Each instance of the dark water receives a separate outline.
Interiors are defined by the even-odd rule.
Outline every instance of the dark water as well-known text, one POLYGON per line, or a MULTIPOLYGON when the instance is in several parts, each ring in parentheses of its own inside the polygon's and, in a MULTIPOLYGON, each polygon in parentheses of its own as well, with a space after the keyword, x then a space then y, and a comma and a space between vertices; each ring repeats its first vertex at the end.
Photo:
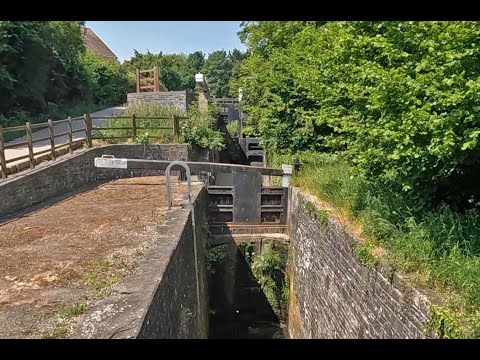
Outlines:
POLYGON ((279 339, 286 338, 283 325, 267 299, 243 255, 233 243, 221 246, 225 256, 212 266, 213 272, 210 279, 210 305, 211 309, 209 334, 209 338, 250 339, 279 339))

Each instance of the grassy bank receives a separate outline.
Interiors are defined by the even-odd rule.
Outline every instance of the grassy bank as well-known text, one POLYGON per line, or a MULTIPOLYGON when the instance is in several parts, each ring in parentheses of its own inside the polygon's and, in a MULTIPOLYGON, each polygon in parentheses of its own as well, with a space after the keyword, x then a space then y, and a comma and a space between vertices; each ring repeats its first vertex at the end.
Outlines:
MULTIPOLYGON (((445 206, 429 211, 423 206, 377 184, 369 183, 344 161, 334 155, 319 153, 304 152, 298 154, 303 166, 299 174, 293 177, 292 184, 306 190, 332 206, 334 214, 354 227, 362 240, 359 254, 371 265, 378 263, 378 248, 386 249, 382 258, 395 270, 406 274, 414 286, 435 289, 444 300, 442 307, 433 307, 434 317, 433 327, 444 337, 476 338, 480 336, 480 214, 473 210, 460 214, 454 212, 445 206)), ((270 164, 274 166, 293 162, 294 156, 288 155, 274 155, 269 158, 270 164)))

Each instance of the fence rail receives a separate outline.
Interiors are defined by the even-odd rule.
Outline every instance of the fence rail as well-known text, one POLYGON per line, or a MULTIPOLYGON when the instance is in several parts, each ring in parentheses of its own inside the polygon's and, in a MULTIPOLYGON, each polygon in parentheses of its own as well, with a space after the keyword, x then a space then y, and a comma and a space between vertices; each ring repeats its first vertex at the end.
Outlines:
MULTIPOLYGON (((10 127, 0 128, 0 179, 6 179, 9 173, 8 164, 21 160, 28 159, 28 164, 30 168, 34 168, 41 160, 34 157, 45 154, 49 154, 49 158, 56 160, 57 154, 57 150, 61 148, 66 148, 70 154, 74 151, 74 142, 84 142, 88 147, 92 147, 92 141, 96 139, 108 140, 111 139, 134 139, 137 135, 137 130, 170 130, 173 136, 174 141, 178 141, 179 131, 179 120, 188 118, 175 115, 168 117, 139 117, 135 114, 130 116, 97 116, 93 117, 89 114, 85 114, 81 117, 69 117, 65 119, 54 121, 50 119, 44 123, 32 124, 28 121, 25 125, 10 127), (6 139, 5 135, 13 132, 24 132, 27 140, 8 143, 6 139), (28 153, 20 156, 6 158, 6 150, 15 149, 21 149, 27 146, 28 153), (109 126, 110 122, 116 119, 130 120, 131 125, 114 127, 109 126), (138 126, 136 121, 147 120, 159 120, 159 124, 152 124, 148 126, 138 126), (120 136, 107 134, 111 130, 130 130, 130 134, 120 136), (41 130, 48 129, 48 136, 34 138, 34 134, 33 130, 41 130), (67 123, 67 131, 55 133, 55 125, 67 123), (42 141, 47 142, 44 146, 49 148, 35 151, 34 144, 42 141), (106 126, 92 126, 92 120, 106 120, 106 126), (78 129, 74 129, 73 124, 74 121, 83 121, 83 128, 78 129), (172 126, 165 126, 160 120, 170 120, 172 126), (84 136, 74 138, 73 134, 84 133, 84 136), (95 131, 102 131, 102 136, 96 136, 95 131)), ((147 134, 148 139, 163 138, 160 136, 147 134)))

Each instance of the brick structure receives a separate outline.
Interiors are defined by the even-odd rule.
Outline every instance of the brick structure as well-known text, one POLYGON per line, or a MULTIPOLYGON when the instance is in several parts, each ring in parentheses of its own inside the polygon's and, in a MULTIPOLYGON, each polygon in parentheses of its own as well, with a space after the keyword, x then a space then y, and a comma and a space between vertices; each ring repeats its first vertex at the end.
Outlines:
POLYGON ((429 319, 430 302, 425 296, 408 286, 395 274, 390 282, 380 269, 370 269, 362 265, 350 247, 350 242, 355 240, 337 220, 330 218, 325 228, 315 215, 304 207, 309 198, 296 188, 291 188, 290 207, 290 235, 293 257, 290 294, 288 329, 291 338, 426 338, 425 326, 429 319))
POLYGON ((140 262, 135 274, 127 277, 118 284, 116 294, 98 303, 80 318, 74 330, 74 338, 157 338, 161 339, 174 338, 208 338, 208 331, 209 303, 204 244, 207 238, 206 230, 200 225, 205 221, 207 201, 206 190, 203 188, 194 200, 199 276, 200 306, 197 310, 196 281, 193 248, 193 229, 190 209, 174 209, 168 216, 163 225, 159 226, 152 236, 156 239, 146 252, 144 260, 140 262))
POLYGON ((168 107, 176 108, 180 114, 185 115, 187 112, 187 94, 186 90, 182 91, 167 91, 151 92, 129 93, 127 95, 127 105, 130 106, 136 103, 143 102, 152 102, 160 104, 161 106, 168 107))
POLYGON ((13 175, 9 178, 0 182, 0 220, 7 214, 24 209, 42 202, 48 199, 79 188, 86 185, 91 186, 98 182, 106 181, 118 178, 136 176, 158 175, 159 171, 141 170, 133 171, 125 169, 102 169, 94 167, 94 158, 108 154, 116 157, 140 159, 161 160, 187 160, 200 158, 195 151, 186 144, 163 144, 159 145, 111 145, 88 149, 60 158, 55 161, 44 162, 36 168, 13 175))

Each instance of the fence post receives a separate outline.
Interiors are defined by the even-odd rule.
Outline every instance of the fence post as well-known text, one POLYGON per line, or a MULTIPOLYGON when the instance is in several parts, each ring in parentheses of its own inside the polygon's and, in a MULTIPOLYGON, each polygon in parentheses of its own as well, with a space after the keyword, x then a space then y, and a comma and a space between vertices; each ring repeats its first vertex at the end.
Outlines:
POLYGON ((73 152, 73 132, 72 121, 71 116, 68 116, 68 128, 69 146, 69 154, 72 154, 73 152))
POLYGON ((30 122, 26 122, 25 127, 27 136, 27 140, 29 155, 30 168, 33 169, 35 165, 35 161, 33 153, 32 133, 31 123, 30 122))
POLYGON ((153 71, 154 69, 154 90, 155 92, 159 92, 159 70, 158 66, 154 66, 153 71))
POLYGON ((137 68, 136 71, 136 92, 139 93, 140 93, 140 69, 137 68))
POLYGON ((89 114, 84 114, 85 134, 86 139, 86 143, 88 147, 92 147, 92 122, 91 118, 89 114))
POLYGON ((0 125, 0 168, 1 178, 4 179, 7 177, 6 159, 5 154, 4 144, 3 131, 2 127, 0 125))
POLYGON ((52 160, 56 160, 55 151, 54 136, 54 132, 53 123, 51 119, 48 119, 48 124, 50 143, 52 160))
POLYGON ((132 142, 136 140, 135 139, 137 135, 136 117, 136 116, 137 115, 133 114, 131 115, 132 127, 132 142))
POLYGON ((174 138, 176 142, 178 140, 179 132, 179 119, 178 115, 173 115, 172 119, 173 123, 173 128, 174 138))

